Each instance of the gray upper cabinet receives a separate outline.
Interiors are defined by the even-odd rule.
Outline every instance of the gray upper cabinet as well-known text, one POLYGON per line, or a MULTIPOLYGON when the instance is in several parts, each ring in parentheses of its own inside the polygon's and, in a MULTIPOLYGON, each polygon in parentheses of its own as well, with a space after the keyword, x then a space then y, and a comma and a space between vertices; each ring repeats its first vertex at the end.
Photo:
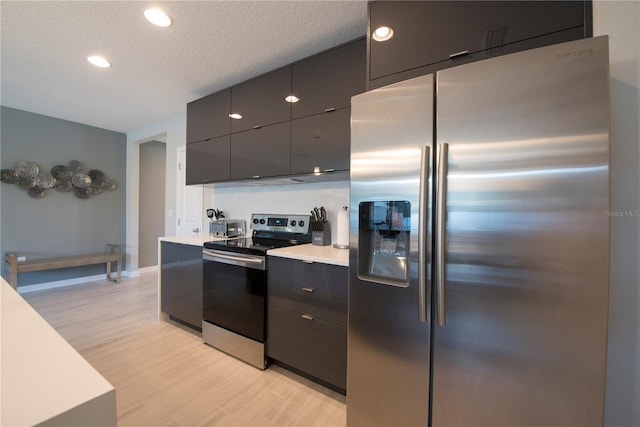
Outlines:
POLYGON ((365 91, 366 85, 366 40, 362 39, 304 60, 292 66, 292 94, 299 98, 299 101, 292 104, 292 118, 294 119, 335 110, 350 106, 351 97, 365 91))
POLYGON ((229 114, 231 106, 231 89, 226 89, 194 101, 187 104, 187 144, 229 134, 230 132, 230 121, 229 114))
MULTIPOLYGON (((350 98, 366 89, 366 39, 362 38, 260 76, 227 89, 187 104, 187 184, 197 184, 294 175, 311 174, 317 172, 348 171, 350 159, 350 98), (290 95, 296 95, 300 101, 293 103, 285 100, 290 95), (238 119, 229 117, 238 114, 238 119)), ((340 174, 321 174, 313 177, 317 181, 333 179, 340 174)))
POLYGON ((231 134, 231 165, 230 176, 232 180, 290 175, 290 122, 285 122, 237 133, 231 134))
POLYGON ((190 185, 229 180, 230 178, 230 135, 223 136, 188 144, 186 148, 186 184, 190 185))
POLYGON ((365 91, 366 85, 366 39, 361 39, 294 64, 292 68, 292 93, 300 99, 292 105, 291 140, 291 174, 301 174, 349 170, 350 162, 350 109, 351 97, 365 91))
POLYGON ((351 108, 343 108, 332 112, 318 114, 291 121, 291 174, 306 174, 316 172, 324 172, 348 170, 350 166, 350 114, 351 108))
POLYGON ((369 25, 371 33, 381 26, 391 27, 394 36, 385 41, 375 41, 369 33, 369 79, 371 88, 467 62, 516 51, 519 47, 507 45, 522 43, 520 50, 589 36, 591 31, 590 2, 577 1, 376 1, 369 4, 369 25), (398 75, 373 84, 378 79, 398 75), (540 37, 536 44, 530 41, 540 37))
POLYGON ((284 99, 291 94, 291 67, 286 67, 263 75, 235 86, 231 90, 231 113, 242 115, 242 119, 231 119, 231 133, 234 133, 265 126, 290 120, 291 116, 291 104, 284 99))

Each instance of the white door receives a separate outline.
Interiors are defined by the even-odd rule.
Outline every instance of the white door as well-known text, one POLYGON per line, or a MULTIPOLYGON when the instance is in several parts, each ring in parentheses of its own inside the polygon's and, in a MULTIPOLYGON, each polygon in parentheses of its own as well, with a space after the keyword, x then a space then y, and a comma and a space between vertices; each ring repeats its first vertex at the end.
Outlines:
POLYGON ((177 234, 182 236, 202 234, 203 198, 203 185, 186 185, 186 147, 178 147, 177 182, 177 196, 176 200, 177 204, 176 228, 177 234))

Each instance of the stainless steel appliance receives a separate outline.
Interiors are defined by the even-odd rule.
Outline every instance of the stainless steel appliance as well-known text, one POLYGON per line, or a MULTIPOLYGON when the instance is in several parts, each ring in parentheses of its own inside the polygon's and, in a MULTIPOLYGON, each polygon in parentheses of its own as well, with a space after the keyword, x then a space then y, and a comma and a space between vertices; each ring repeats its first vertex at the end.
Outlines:
POLYGON ((211 237, 233 237, 244 236, 245 232, 245 220, 219 219, 210 221, 209 233, 211 237))
POLYGON ((208 242, 204 244, 203 255, 203 312, 202 333, 204 342, 261 369, 265 369, 267 365, 264 347, 266 331, 267 251, 270 249, 312 242, 309 227, 309 215, 263 214, 253 214, 251 219, 252 237, 208 242))
POLYGON ((348 337, 347 426, 595 426, 603 423, 608 296, 609 248, 609 111, 608 40, 606 36, 540 48, 455 67, 352 97, 349 325, 348 337))

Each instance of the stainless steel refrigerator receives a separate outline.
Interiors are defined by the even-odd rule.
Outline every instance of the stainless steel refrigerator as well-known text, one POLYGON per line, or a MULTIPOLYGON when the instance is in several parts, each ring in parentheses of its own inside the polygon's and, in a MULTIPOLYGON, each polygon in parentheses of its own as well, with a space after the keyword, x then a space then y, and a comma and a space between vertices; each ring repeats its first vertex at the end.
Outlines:
POLYGON ((609 246, 609 105, 608 38, 604 36, 540 48, 459 66, 385 87, 353 97, 351 126, 350 261, 347 391, 347 426, 510 426, 595 426, 603 423, 608 304, 609 246))

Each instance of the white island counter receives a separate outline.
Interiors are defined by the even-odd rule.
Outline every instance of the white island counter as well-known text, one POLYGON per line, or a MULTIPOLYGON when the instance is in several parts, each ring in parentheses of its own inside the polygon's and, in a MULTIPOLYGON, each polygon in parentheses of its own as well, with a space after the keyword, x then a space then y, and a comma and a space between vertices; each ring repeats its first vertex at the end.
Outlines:
POLYGON ((32 308, 4 279, 0 278, 0 426, 117 426, 117 421, 115 389, 32 308))

